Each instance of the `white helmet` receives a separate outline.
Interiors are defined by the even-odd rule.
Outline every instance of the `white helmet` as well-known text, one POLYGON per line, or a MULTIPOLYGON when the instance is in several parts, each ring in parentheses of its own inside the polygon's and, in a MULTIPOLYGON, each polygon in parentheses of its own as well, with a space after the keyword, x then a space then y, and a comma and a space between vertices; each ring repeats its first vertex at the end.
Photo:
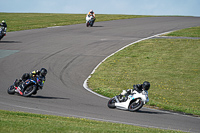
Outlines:
POLYGON ((93 13, 93 10, 91 8, 90 13, 93 13))

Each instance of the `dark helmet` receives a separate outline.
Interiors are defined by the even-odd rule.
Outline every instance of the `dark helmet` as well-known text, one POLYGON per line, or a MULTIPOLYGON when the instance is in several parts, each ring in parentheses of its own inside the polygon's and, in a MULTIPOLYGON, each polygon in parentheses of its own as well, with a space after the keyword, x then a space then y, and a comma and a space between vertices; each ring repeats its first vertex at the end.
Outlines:
POLYGON ((144 90, 149 90, 150 86, 150 83, 148 81, 144 81, 142 86, 144 90))
POLYGON ((93 13, 93 10, 91 8, 90 13, 93 13))
POLYGON ((46 76, 47 72, 48 71, 44 68, 41 68, 40 73, 42 76, 46 76))

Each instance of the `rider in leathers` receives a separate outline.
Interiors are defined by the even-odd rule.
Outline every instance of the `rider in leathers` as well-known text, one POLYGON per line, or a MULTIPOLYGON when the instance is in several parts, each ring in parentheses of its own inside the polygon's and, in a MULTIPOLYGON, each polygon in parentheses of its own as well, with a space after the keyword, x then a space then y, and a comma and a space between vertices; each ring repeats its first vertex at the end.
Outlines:
POLYGON ((150 87, 150 83, 148 81, 144 81, 143 84, 141 84, 133 85, 133 89, 131 89, 123 90, 121 94, 119 95, 120 97, 119 96, 120 101, 123 101, 127 99, 128 95, 131 95, 129 94, 133 93, 134 89, 135 90, 139 93, 140 93, 144 90, 148 91, 150 87), (123 97, 124 96, 126 97, 123 97))
POLYGON ((23 84, 27 79, 31 79, 35 80, 36 76, 41 76, 43 80, 44 83, 45 81, 45 77, 47 73, 47 70, 45 68, 41 68, 40 72, 39 70, 35 70, 30 73, 24 73, 20 79, 19 80, 17 79, 15 80, 14 85, 18 87, 19 85, 22 93, 24 90, 25 87, 26 89, 26 85, 24 84, 23 84))
POLYGON ((94 11, 92 10, 90 10, 86 16, 91 16, 91 14, 94 18, 94 22, 96 20, 94 11))

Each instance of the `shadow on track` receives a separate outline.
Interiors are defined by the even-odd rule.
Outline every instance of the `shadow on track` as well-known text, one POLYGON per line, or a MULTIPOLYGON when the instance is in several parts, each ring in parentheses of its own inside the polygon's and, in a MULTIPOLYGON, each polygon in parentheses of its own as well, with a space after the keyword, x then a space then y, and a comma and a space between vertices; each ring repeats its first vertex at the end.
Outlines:
POLYGON ((105 27, 103 26, 91 26, 94 27, 105 27))
POLYGON ((152 111, 148 111, 138 110, 140 111, 136 111, 136 113, 140 113, 151 114, 167 114, 169 113, 163 112, 158 112, 152 111))
POLYGON ((70 100, 70 98, 64 98, 58 97, 54 97, 42 96, 32 96, 28 98, 34 98, 47 99, 65 99, 70 100))
POLYGON ((0 41, 0 43, 21 43, 23 42, 17 41, 0 41))

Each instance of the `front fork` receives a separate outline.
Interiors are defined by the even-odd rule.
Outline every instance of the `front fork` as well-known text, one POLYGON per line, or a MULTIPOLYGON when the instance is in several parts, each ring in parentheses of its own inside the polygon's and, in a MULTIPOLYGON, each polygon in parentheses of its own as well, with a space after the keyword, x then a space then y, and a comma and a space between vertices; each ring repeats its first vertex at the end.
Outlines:
POLYGON ((116 95, 115 97, 114 97, 117 102, 118 104, 119 102, 119 101, 116 95))

